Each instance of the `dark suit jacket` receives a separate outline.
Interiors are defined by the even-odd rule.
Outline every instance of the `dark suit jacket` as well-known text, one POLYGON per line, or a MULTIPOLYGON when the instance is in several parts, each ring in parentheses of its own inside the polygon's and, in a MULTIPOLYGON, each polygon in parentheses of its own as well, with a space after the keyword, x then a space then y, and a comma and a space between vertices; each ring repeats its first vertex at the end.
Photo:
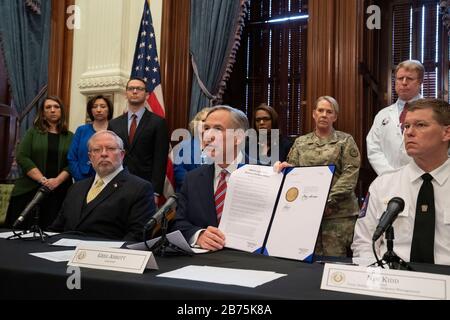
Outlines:
MULTIPOLYGON (((215 171, 214 164, 203 165, 187 173, 184 180, 178 199, 178 204, 176 212, 176 216, 172 222, 170 228, 171 231, 180 230, 187 241, 200 229, 205 229, 209 226, 218 227, 217 217, 214 198, 214 175, 215 171)), ((245 153, 243 163, 254 163, 245 153)))
POLYGON ((111 120, 109 123, 108 129, 113 131, 121 137, 124 143, 126 154, 124 160, 124 165, 131 173, 140 177, 152 183, 155 192, 162 194, 164 184, 168 154, 169 142, 168 131, 166 121, 162 118, 146 110, 137 128, 133 143, 130 145, 128 141, 128 115, 124 114, 115 119, 111 120))
POLYGON ((86 197, 95 177, 88 178, 75 183, 68 192, 58 216, 50 228, 55 231, 76 231, 85 233, 87 235, 129 241, 142 241, 142 232, 145 224, 155 212, 155 205, 153 193, 153 189, 150 183, 123 170, 107 185, 97 197, 88 204, 86 204, 86 197))
POLYGON ((209 226, 218 226, 214 198, 214 164, 210 165, 204 165, 187 173, 179 195, 178 204, 175 220, 171 223, 171 230, 180 230, 187 241, 200 229, 205 229, 209 226))

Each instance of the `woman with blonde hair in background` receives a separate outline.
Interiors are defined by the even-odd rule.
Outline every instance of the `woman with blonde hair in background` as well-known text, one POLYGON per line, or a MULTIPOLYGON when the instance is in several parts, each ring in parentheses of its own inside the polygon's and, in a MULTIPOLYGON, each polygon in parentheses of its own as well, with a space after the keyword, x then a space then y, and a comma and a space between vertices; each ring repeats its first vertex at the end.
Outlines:
POLYGON ((211 108, 204 108, 196 114, 189 124, 189 129, 191 136, 191 140, 184 140, 177 145, 173 150, 175 184, 177 193, 181 188, 186 173, 202 165, 205 160, 202 156, 202 143, 203 123, 210 109, 211 108), (190 157, 186 157, 183 152, 190 149, 190 157))

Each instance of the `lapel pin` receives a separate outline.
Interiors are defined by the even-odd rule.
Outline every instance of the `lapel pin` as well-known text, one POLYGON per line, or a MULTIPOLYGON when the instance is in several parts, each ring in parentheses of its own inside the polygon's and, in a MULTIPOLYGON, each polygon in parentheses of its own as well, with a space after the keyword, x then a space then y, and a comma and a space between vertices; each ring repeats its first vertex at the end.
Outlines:
POLYGON ((422 213, 427 213, 428 209, 428 205, 421 205, 421 209, 422 213))

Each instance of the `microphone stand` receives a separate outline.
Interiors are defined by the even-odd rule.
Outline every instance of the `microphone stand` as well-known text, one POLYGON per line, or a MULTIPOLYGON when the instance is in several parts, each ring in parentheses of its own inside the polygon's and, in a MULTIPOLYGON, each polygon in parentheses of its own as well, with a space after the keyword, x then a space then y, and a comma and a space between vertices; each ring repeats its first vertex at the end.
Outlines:
POLYGON ((39 224, 40 208, 39 203, 38 205, 37 203, 33 209, 34 213, 33 219, 33 223, 29 229, 30 230, 24 230, 19 233, 17 233, 15 229, 12 229, 13 235, 7 238, 7 240, 19 239, 24 240, 36 240, 40 239, 43 244, 49 236, 40 228, 39 224), (25 236, 32 233, 34 235, 33 236, 29 238, 30 237, 23 237, 25 236))
POLYGON ((382 259, 385 265, 386 263, 389 267, 389 269, 414 271, 412 267, 406 262, 397 255, 393 250, 393 241, 395 238, 393 225, 389 226, 385 233, 385 237, 387 244, 387 250, 382 259))
POLYGON ((151 251, 157 256, 181 255, 185 255, 192 256, 192 254, 169 242, 167 238, 168 222, 167 216, 164 213, 161 220, 161 234, 160 238, 152 247, 148 247, 147 241, 144 241, 149 251, 151 251), (173 249, 168 251, 168 248, 173 249))

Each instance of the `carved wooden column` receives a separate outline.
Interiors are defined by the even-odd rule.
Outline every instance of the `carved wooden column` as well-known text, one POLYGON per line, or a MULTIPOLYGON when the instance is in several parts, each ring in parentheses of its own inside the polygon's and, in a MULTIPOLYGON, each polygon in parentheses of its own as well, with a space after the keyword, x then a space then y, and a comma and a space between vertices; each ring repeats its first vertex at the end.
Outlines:
POLYGON ((335 50, 334 45, 336 39, 334 34, 335 30, 335 13, 336 1, 326 1, 326 3, 322 0, 309 0, 308 4, 309 8, 308 35, 307 72, 307 104, 305 112, 305 126, 302 131, 305 133, 312 131, 314 127, 312 116, 313 104, 318 97, 324 95, 334 95, 335 50))
POLYGON ((178 128, 186 128, 189 120, 189 110, 191 94, 191 85, 192 73, 189 54, 190 42, 189 32, 190 28, 190 0, 164 0, 163 5, 162 33, 161 42, 161 55, 160 53, 162 85, 166 109, 166 118, 170 132, 178 128))
POLYGON ((305 132, 311 131, 314 127, 312 116, 313 104, 318 97, 324 95, 330 95, 336 98, 341 107, 338 121, 335 125, 337 129, 351 134, 355 139, 360 149, 362 148, 363 134, 361 129, 362 117, 362 80, 357 68, 362 57, 362 32, 364 25, 364 14, 363 1, 357 0, 343 0, 327 1, 326 6, 322 0, 310 0, 309 5, 310 19, 308 25, 307 99, 308 105, 306 109, 305 132))
MULTIPOLYGON (((67 13, 67 8, 75 3, 75 0, 52 0, 51 27, 48 75, 48 94, 59 96, 68 109, 70 107, 71 87, 72 58, 73 50, 73 30, 66 26, 66 22, 69 17, 67 13)), ((66 115, 70 115, 68 111, 66 115)))

